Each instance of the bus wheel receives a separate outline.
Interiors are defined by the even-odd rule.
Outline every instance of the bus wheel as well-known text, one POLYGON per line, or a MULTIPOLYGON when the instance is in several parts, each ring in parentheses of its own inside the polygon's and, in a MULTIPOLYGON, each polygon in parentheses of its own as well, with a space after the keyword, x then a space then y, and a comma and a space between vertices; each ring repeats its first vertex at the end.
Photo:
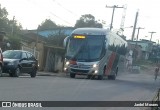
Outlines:
POLYGON ((112 75, 110 75, 109 74, 108 79, 113 80, 117 79, 116 78, 116 74, 112 75))
POLYGON ((105 66, 103 70, 103 74, 102 75, 98 75, 98 78, 96 79, 101 80, 102 80, 105 74, 106 66, 105 66))
POLYGON ((75 75, 77 74, 71 73, 70 72, 70 77, 73 78, 75 78, 75 75))
POLYGON ((116 77, 118 73, 118 67, 116 70, 116 77))

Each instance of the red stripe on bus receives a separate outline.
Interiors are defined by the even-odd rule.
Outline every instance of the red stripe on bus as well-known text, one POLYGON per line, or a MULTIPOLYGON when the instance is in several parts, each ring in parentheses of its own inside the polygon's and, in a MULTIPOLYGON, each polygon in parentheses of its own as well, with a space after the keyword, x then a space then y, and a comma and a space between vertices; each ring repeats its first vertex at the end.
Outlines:
POLYGON ((116 55, 115 51, 114 53, 113 51, 109 59, 108 64, 105 71, 105 75, 108 75, 110 72, 115 59, 116 55))

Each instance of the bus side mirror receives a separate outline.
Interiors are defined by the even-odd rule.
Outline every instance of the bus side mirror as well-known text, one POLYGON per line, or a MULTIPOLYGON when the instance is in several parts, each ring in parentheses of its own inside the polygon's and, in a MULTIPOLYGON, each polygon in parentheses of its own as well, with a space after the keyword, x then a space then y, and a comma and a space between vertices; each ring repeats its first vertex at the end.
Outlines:
POLYGON ((68 36, 64 39, 63 44, 64 49, 67 45, 69 38, 69 36, 68 36))

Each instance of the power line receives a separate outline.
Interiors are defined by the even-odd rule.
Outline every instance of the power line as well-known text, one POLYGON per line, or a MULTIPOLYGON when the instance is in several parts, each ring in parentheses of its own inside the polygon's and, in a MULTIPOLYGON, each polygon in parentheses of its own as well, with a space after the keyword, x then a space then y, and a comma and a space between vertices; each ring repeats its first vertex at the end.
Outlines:
POLYGON ((63 19, 51 12, 49 12, 50 14, 58 18, 68 24, 73 25, 67 21, 63 19))
MULTIPOLYGON (((70 25, 72 25, 72 24, 58 16, 54 13, 50 11, 48 11, 50 14, 64 22, 70 25)), ((43 8, 41 6, 36 3, 35 3, 31 0, 32 3, 40 8, 43 8)), ((30 0, 26 0, 29 1, 30 3, 30 0)))
POLYGON ((80 17, 74 13, 70 10, 61 5, 60 3, 55 0, 51 0, 59 6, 62 7, 62 8, 70 13, 75 16, 80 17))

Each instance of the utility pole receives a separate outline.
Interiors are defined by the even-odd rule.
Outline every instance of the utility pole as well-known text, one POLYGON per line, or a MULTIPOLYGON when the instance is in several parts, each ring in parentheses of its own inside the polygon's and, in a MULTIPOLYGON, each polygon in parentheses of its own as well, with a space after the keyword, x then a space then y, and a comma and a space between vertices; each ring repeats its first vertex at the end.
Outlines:
POLYGON ((145 28, 143 28, 139 27, 135 29, 138 29, 137 37, 137 41, 138 41, 139 31, 140 29, 144 29, 145 28))
POLYGON ((152 39, 152 35, 157 32, 152 32, 154 31, 148 33, 152 33, 151 34, 150 42, 152 39))
POLYGON ((118 5, 108 6, 106 5, 107 8, 113 8, 112 16, 111 21, 110 30, 114 27, 112 26, 113 24, 114 12, 116 8, 125 8, 123 7, 118 7, 118 5))
POLYGON ((133 42, 135 33, 137 22, 137 20, 139 12, 137 10, 135 20, 133 28, 132 37, 131 39, 133 42))
POLYGON ((122 16, 120 28, 122 31, 123 33, 124 29, 124 25, 126 13, 127 5, 122 6, 124 7, 124 10, 122 16))
POLYGON ((12 27, 12 32, 11 33, 13 37, 14 29, 14 24, 15 16, 13 16, 13 20, 12 27))
POLYGON ((38 25, 36 38, 34 50, 34 55, 36 58, 37 60, 38 54, 39 53, 36 54, 38 42, 39 33, 38 35, 39 30, 39 26, 38 25))

